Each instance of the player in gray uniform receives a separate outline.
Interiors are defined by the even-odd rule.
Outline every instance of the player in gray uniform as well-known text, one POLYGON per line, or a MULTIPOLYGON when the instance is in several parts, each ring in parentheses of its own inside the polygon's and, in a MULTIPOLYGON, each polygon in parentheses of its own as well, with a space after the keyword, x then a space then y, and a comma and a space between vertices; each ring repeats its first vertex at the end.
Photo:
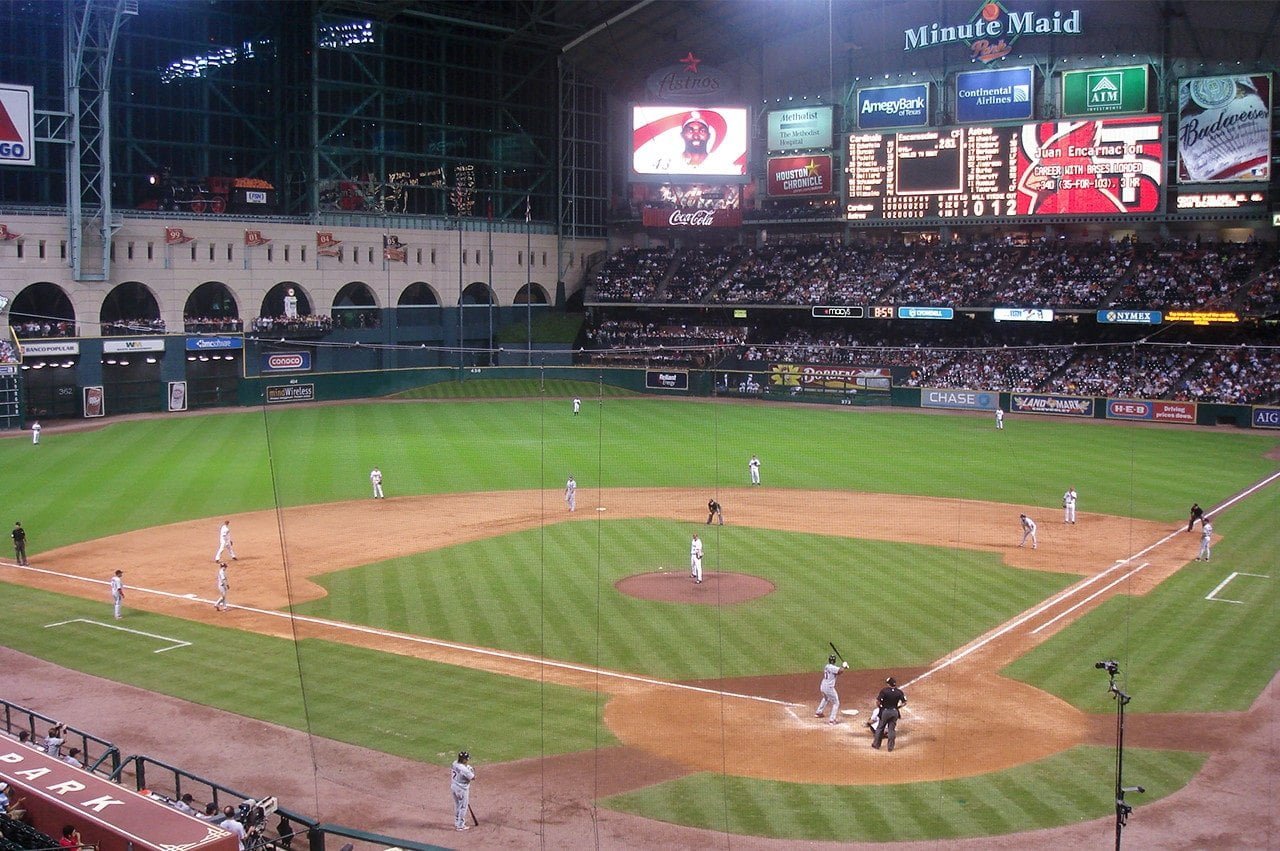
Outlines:
POLYGON ((226 611, 228 607, 227 604, 227 595, 229 588, 229 582, 227 573, 228 565, 224 562, 219 562, 219 567, 217 577, 216 585, 219 595, 214 605, 218 611, 226 611))
POLYGON ((1079 496, 1073 487, 1069 487, 1067 491, 1063 494, 1064 523, 1076 524, 1076 504, 1079 496))
POLYGON ((110 591, 113 604, 114 616, 115 619, 121 619, 122 615, 121 610, 123 601, 125 594, 125 590, 122 576, 123 574, 122 570, 117 569, 110 581, 110 591))
POLYGON ((468 751, 461 751, 451 767, 451 778, 450 787, 455 806, 455 830, 464 831, 469 829, 466 820, 469 809, 469 799, 470 785, 475 777, 475 771, 468 765, 470 758, 468 751))
POLYGON ((567 481, 566 485, 564 498, 570 512, 576 511, 576 480, 570 475, 567 481))
POLYGON ((825 708, 829 702, 831 708, 828 724, 836 724, 839 720, 839 711, 840 701, 836 688, 836 679, 848 666, 847 662, 837 665, 837 657, 834 653, 828 656, 828 662, 823 669, 823 676, 820 686, 822 697, 815 713, 815 717, 822 718, 825 708))
POLYGON ((1196 558, 1197 561, 1209 561, 1211 553, 1211 539, 1214 527, 1207 516, 1201 519, 1201 541, 1199 553, 1196 558))
POLYGON ((224 550, 230 553, 232 560, 237 560, 231 537, 230 520, 225 520, 219 531, 219 546, 214 558, 214 562, 220 562, 224 550))
POLYGON ((1033 549, 1038 549, 1038 543, 1036 534, 1037 528, 1035 521, 1030 518, 1025 514, 1020 514, 1020 521, 1023 531, 1023 535, 1018 547, 1022 548, 1029 537, 1032 542, 1033 549))

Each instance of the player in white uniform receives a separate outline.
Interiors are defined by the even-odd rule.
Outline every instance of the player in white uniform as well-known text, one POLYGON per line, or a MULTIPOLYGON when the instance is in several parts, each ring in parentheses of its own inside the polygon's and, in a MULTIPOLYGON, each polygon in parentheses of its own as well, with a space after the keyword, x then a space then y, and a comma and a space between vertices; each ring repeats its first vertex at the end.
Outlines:
POLYGON ((1213 527, 1207 516, 1201 519, 1201 526, 1202 532, 1200 549, 1196 561, 1210 561, 1211 549, 1211 539, 1213 527))
POLYGON ((1020 521, 1023 531, 1023 535, 1018 547, 1023 547, 1027 539, 1030 538, 1034 549, 1038 549, 1037 533, 1037 526, 1035 522, 1025 514, 1020 514, 1020 521))
POLYGON ((580 411, 581 407, 581 399, 575 396, 572 401, 572 406, 573 414, 578 415, 580 411))
POLYGON ((752 485, 760 485, 760 462, 757 456, 753 455, 750 460, 749 463, 750 480, 752 485))
POLYGON ((469 752, 461 751, 451 767, 451 779, 450 786, 455 805, 455 830, 462 831, 469 829, 466 820, 469 809, 469 799, 470 785, 475 777, 475 772, 469 765, 469 752))
POLYGON ((1076 524, 1076 506, 1078 495, 1072 486, 1063 494, 1064 523, 1076 524))
POLYGON ((33 423, 31 427, 32 435, 32 441, 33 445, 39 445, 40 442, 41 426, 38 421, 33 423))
POLYGON ((226 519, 220 528, 219 533, 219 546, 214 558, 214 562, 220 562, 224 551, 229 552, 233 560, 237 560, 231 537, 230 525, 230 521, 226 519))
POLYGON ((119 569, 114 572, 114 574, 110 582, 110 591, 113 604, 115 619, 121 619, 122 615, 121 610, 122 604, 125 594, 124 584, 122 578, 123 572, 119 569))
POLYGON ((837 665, 837 657, 834 653, 828 656, 828 662, 823 669, 823 676, 820 686, 822 697, 815 712, 815 717, 821 718, 828 703, 831 707, 828 724, 838 724, 840 700, 836 688, 836 679, 848 666, 847 662, 837 665))
POLYGON ((383 477, 379 468, 375 467, 371 472, 369 477, 372 485, 373 498, 378 499, 384 498, 382 483, 383 477))
POLYGON ((995 425, 997 430, 1002 430, 1004 426, 1003 424, 1004 420, 1004 413, 1003 409, 998 407, 995 412, 995 425))
POLYGON ((227 572, 228 567, 225 562, 220 562, 217 577, 216 585, 219 596, 215 604, 215 608, 219 611, 226 611, 228 607, 227 604, 227 593, 229 589, 229 584, 227 572))
POLYGON ((692 538, 690 556, 691 577, 695 583, 701 583, 703 580, 702 563, 703 553, 702 543, 697 534, 694 534, 692 538))
POLYGON ((568 510, 572 512, 576 511, 576 481, 571 475, 566 482, 564 499, 568 506, 568 510))

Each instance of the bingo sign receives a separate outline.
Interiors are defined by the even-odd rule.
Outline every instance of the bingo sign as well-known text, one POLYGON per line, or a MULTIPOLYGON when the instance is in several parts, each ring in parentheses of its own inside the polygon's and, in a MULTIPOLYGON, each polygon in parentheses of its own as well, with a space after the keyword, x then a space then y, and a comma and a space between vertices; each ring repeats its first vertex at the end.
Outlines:
POLYGON ((34 166, 34 89, 30 86, 0 84, 0 165, 34 166))
POLYGON ((1033 118, 1034 92, 1034 70, 1028 67, 963 72, 956 75, 956 121, 960 123, 1023 120, 1033 118))
POLYGON ((311 401, 315 400, 315 384, 302 384, 276 385, 266 387, 266 402, 271 403, 287 403, 311 401))
POLYGON ((1106 405, 1106 415, 1107 419, 1139 420, 1188 424, 1195 424, 1197 420, 1197 402, 1176 402, 1116 399, 1108 399, 1106 405))
POLYGON ((276 372, 309 371, 312 365, 310 352, 286 352, 282 353, 271 353, 262 355, 262 372, 276 372))
POLYGON ((930 112, 930 84, 914 84, 883 87, 862 88, 857 91, 857 126, 861 129, 881 129, 923 126, 929 124, 930 112))

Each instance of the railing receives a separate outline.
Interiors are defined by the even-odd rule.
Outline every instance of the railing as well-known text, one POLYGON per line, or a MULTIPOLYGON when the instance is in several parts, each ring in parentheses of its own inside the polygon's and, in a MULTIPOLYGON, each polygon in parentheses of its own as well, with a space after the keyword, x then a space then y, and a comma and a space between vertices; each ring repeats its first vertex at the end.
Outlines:
MULTIPOLYGON (((72 746, 79 746, 87 770, 112 777, 119 769, 122 763, 121 753, 113 743, 67 725, 64 729, 64 744, 69 740, 72 746)), ((33 710, 0 699, 0 712, 3 716, 4 731, 16 737, 24 730, 30 734, 33 746, 39 748, 43 738, 38 736, 38 726, 47 729, 60 726, 60 722, 33 710)))

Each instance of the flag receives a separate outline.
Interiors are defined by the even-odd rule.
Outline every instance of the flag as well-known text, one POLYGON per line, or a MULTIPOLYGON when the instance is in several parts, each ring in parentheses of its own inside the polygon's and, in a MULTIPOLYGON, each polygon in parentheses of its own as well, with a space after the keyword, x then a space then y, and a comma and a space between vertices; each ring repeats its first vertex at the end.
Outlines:
POLYGON ((9 231, 7 224, 0 224, 0 239, 7 241, 18 239, 23 235, 9 231))
POLYGON ((335 257, 339 256, 339 247, 343 242, 340 240, 336 240, 331 232, 316 232, 317 254, 321 256, 335 257))
POLYGON ((525 224, 529 224, 531 221, 531 196, 526 194, 525 224))
POLYGON ((177 227, 165 227, 165 237, 167 245, 183 244, 192 241, 195 237, 185 236, 183 228, 177 227))
POLYGON ((244 242, 245 246, 253 247, 266 245, 272 240, 263 236, 260 230, 250 230, 246 229, 244 233, 244 242))

